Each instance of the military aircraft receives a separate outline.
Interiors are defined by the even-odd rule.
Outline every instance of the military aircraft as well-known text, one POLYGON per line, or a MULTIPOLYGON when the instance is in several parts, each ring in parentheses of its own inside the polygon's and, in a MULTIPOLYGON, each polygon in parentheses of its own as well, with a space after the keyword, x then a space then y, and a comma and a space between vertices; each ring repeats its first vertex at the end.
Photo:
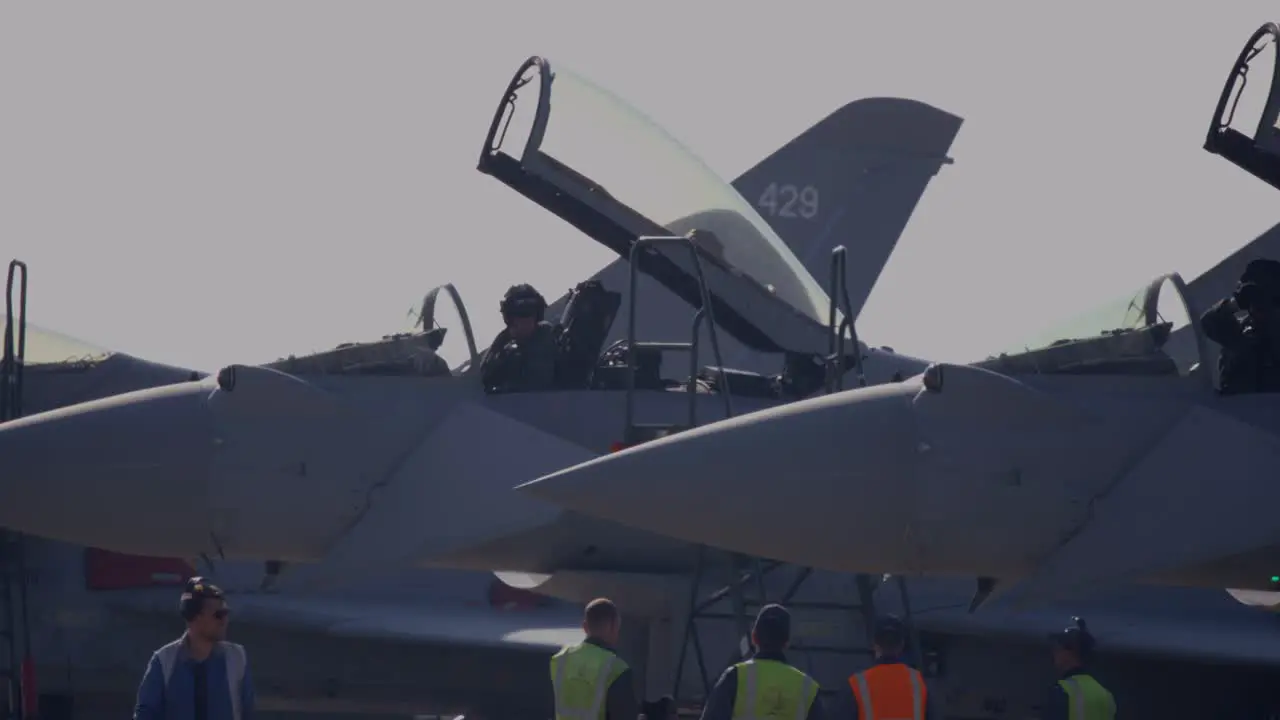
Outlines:
MULTIPOLYGON (((856 236, 865 240, 852 248, 848 275, 849 307, 860 307, 932 174, 940 167, 961 120, 919 103, 891 98, 856 101, 838 110, 744 174, 734 185, 751 198, 813 271, 825 274, 828 250, 840 239, 856 236), (880 208, 878 213, 851 213, 849 208, 864 203, 880 208), (820 162, 834 155, 846 158, 842 165, 820 162)), ((285 592, 278 595, 239 591, 234 599, 239 626, 251 632, 283 623, 304 633, 296 642, 321 643, 334 635, 435 644, 527 646, 544 651, 577 632, 576 624, 556 626, 557 616, 518 614, 508 618, 434 603, 406 609, 395 603, 336 601, 331 592, 303 597, 285 592)), ((138 388, 203 379, 202 373, 159 365, 120 353, 112 353, 27 325, 23 404, 29 415, 138 388)), ((447 374, 435 353, 445 333, 429 321, 440 290, 448 291, 459 305, 472 357, 476 346, 455 289, 446 287, 428 294, 424 303, 426 331, 312 356, 288 358, 268 365, 306 375, 317 372, 447 374)), ((645 312, 637 317, 641 332, 676 334, 687 327, 690 312, 682 300, 647 278, 640 278, 638 290, 645 298, 645 312)), ((109 593, 110 609, 156 619, 168 616, 172 598, 136 588, 109 593)), ((81 602, 82 593, 62 591, 55 596, 35 599, 45 617, 36 630, 62 627, 48 619, 102 612, 102 607, 81 602)), ((174 546, 161 536, 144 545, 120 545, 94 531, 74 535, 78 542, 155 555, 192 557, 192 546, 174 546)), ((178 578, 193 571, 184 561, 123 556, 132 566, 151 568, 141 575, 178 578)), ((608 286, 624 288, 630 268, 624 258, 595 275, 608 286)), ((205 548, 205 559, 216 558, 219 581, 242 564, 231 562, 211 544, 205 548)), ((590 592, 608 592, 609 573, 592 576, 590 592)), ((94 449, 111 445, 111 437, 98 437, 83 460, 92 471, 94 449)), ((251 508, 262 486, 237 494, 233 499, 251 508)), ((105 550, 83 550, 85 565, 101 565, 105 550)), ((51 554, 42 543, 27 539, 33 558, 51 554)), ((114 493, 92 493, 94 504, 114 502, 114 493)), ((625 332, 614 326, 608 340, 623 339, 625 332)), ((562 311, 568 296, 552 304, 551 313, 562 311)), ((63 556, 73 549, 60 543, 51 544, 63 556)), ((250 590, 258 584, 239 582, 236 590, 250 590)), ((112 515, 112 522, 98 528, 116 527, 122 516, 112 515)), ((742 363, 753 361, 753 354, 738 352, 742 363)), ((36 657, 64 654, 57 647, 36 657)), ((733 341, 726 339, 725 348, 734 353, 733 341)), ((122 477, 134 475, 126 468, 119 468, 122 477)), ((349 582, 352 574, 333 571, 349 582)), ((207 488, 192 488, 198 498, 207 488)))
MULTIPOLYGON (((970 364, 937 363, 900 383, 851 390, 734 417, 563 470, 526 485, 526 493, 577 511, 692 542, 835 571, 981 577, 975 603, 1003 595, 1029 603, 1122 581, 1234 589, 1240 601, 1275 607, 1280 581, 1280 531, 1270 514, 1280 495, 1268 469, 1280 461, 1280 411, 1271 395, 1221 395, 1215 392, 1216 349, 1199 328, 1198 318, 1211 302, 1230 294, 1246 263, 1257 257, 1280 257, 1280 226, 1276 226, 1187 286, 1177 274, 1161 275, 1120 303, 1012 351, 970 364), (645 512, 641 500, 679 492, 682 501, 659 513, 645 512), (777 512, 804 497, 804 513, 777 512), (768 522, 777 532, 758 531, 768 522)), ((1223 113, 1233 86, 1264 37, 1275 41, 1278 28, 1270 23, 1255 33, 1223 91, 1206 147, 1273 184, 1280 157, 1275 140, 1280 108, 1280 74, 1275 72, 1256 138, 1228 129, 1223 113)))
MULTIPOLYGON (((634 342, 636 388, 628 391, 627 349, 617 345, 600 353, 614 314, 606 308, 602 323, 565 324, 575 354, 551 393, 485 394, 470 364, 451 373, 433 353, 443 335, 432 323, 435 293, 423 303, 426 331, 263 366, 233 365, 203 380, 132 393, 20 419, 0 426, 0 453, 8 466, 0 487, 0 523, 33 534, 135 554, 273 561, 269 567, 326 560, 322 566, 300 567, 283 578, 301 584, 310 572, 338 578, 406 565, 531 571, 690 572, 696 560, 689 545, 577 515, 509 492, 519 481, 608 451, 635 419, 723 418, 727 405, 747 409, 782 403, 822 385, 830 343, 828 295, 758 212, 683 147, 618 98, 539 57, 523 63, 501 101, 485 142, 480 167, 635 262, 684 305, 685 313, 651 314, 632 303, 630 329, 661 322, 692 341, 692 320, 705 292, 710 301, 701 327, 709 342, 690 348, 696 369, 709 353, 720 359, 697 379, 663 380, 659 347, 634 342), (748 366, 753 354, 771 355, 783 375, 723 371, 726 357, 748 366), (700 232, 681 246, 634 250, 639 236, 694 231, 700 232), (528 136, 514 157, 500 147, 519 125, 513 109, 529 111, 528 136), (67 502, 86 487, 107 489, 86 502, 67 502), (548 124, 554 90, 556 118, 548 124)), ((854 102, 745 175, 740 184, 790 234, 803 237, 818 268, 838 238, 868 228, 868 244, 857 243, 859 283, 871 283, 959 128, 959 118, 921 103, 890 98, 854 102), (809 162, 820 149, 827 161, 834 143, 849 164, 809 162), (876 207, 880 212, 847 213, 844 198, 876 207)), ((884 350, 864 349, 861 371, 870 383, 923 368, 923 362, 884 350)), ((868 293, 870 287, 849 287, 850 298, 868 293)))
MULTIPOLYGON (((488 573, 433 571, 407 585, 404 577, 370 588, 345 588, 312 595, 262 594, 245 565, 222 564, 217 580, 233 593, 236 638, 255 647, 255 671, 263 710, 347 709, 363 713, 479 712, 487 715, 524 714, 547 707, 547 684, 531 680, 548 652, 581 638, 577 608, 511 590, 494 595, 491 586, 506 588, 488 573), (475 686, 478 666, 510 676, 500 692, 475 686), (388 665, 381 670, 354 671, 348 655, 353 648, 388 665), (396 680, 395 663, 418 668, 439 666, 436 672, 396 680), (405 589, 412 589, 413 601, 404 600, 405 589)), ((23 538, 0 528, 0 638, 5 640, 0 676, 14 685, 8 697, 34 702, 34 694, 20 692, 18 666, 27 667, 48 718, 63 712, 122 712, 132 701, 141 662, 176 632, 175 589, 198 571, 184 559, 125 555, 35 538, 23 538)), ((6 416, 55 409, 121 392, 197 379, 204 374, 105 350, 26 322, 26 264, 15 260, 10 265, 4 351, 0 366, 0 404, 6 416)))
MULTIPOLYGON (((927 163, 922 163, 920 159, 929 157, 918 152, 901 152, 910 160, 915 160, 908 163, 900 163, 906 167, 901 168, 895 172, 888 173, 886 181, 894 181, 919 183, 923 191, 923 186, 931 172, 922 172, 922 170, 927 169, 927 163)), ((901 101, 891 102, 873 102, 868 106, 867 101, 863 101, 863 109, 874 110, 873 114, 867 115, 870 118, 882 117, 881 122, 873 122, 869 119, 862 121, 869 126, 875 127, 877 126, 882 127, 883 120, 890 119, 894 113, 899 113, 903 110, 911 108, 910 104, 905 104, 901 101)), ((590 581, 596 583, 595 587, 600 587, 599 583, 607 583, 615 574, 603 569, 597 570, 592 573, 579 574, 580 578, 590 575, 590 581)), ((866 160, 860 159, 855 156, 855 160, 863 161, 868 164, 872 164, 874 168, 883 169, 883 165, 886 161, 892 159, 885 156, 874 157, 866 160)), ((765 210, 768 210, 769 195, 771 194, 768 189, 768 183, 764 183, 764 189, 760 194, 760 205, 764 206, 765 210)), ((814 265, 818 265, 817 272, 820 273, 823 269, 824 252, 819 250, 813 257, 818 260, 814 265)), ((780 190, 775 186, 773 192, 773 196, 776 197, 778 192, 786 193, 785 187, 780 190)), ((900 114, 899 121, 891 124, 896 127, 903 127, 901 121, 903 119, 900 114)), ((801 224, 801 219, 791 218, 802 227, 812 227, 812 225, 805 225, 801 224)), ((886 199, 877 199, 872 192, 872 200, 881 200, 881 206, 886 199)), ((559 574, 562 578, 573 574, 571 570, 570 573, 563 573, 559 574)), ((650 306, 647 299, 644 304, 647 310, 650 306)), ((682 561, 678 565, 683 566, 687 566, 686 562, 682 561)), ((844 237, 844 233, 837 233, 837 237, 844 237)), ((771 217, 770 219, 777 223, 777 217, 771 217)), ((873 375, 873 377, 884 377, 884 373, 880 375, 873 375)), ((629 567, 634 570, 637 566, 633 564, 629 567)), ((855 246, 852 250, 859 251, 858 247, 855 246)), ((658 292, 654 292, 653 295, 658 297, 658 292)), ((626 265, 622 265, 622 269, 626 270, 626 265)), ((796 190, 797 196, 802 191, 796 190)), ((904 205, 914 205, 914 200, 909 204, 904 205)), ((751 197, 748 192, 745 197, 751 197)), ((825 191, 822 196, 827 196, 825 191)), ((664 571, 667 570, 663 568, 658 568, 664 571)), ((885 155, 891 155, 889 151, 885 155)), ((786 199, 782 204, 786 205, 786 199)), ((590 555, 590 553, 584 553, 584 555, 590 555)), ((581 562, 579 562, 579 568, 581 568, 581 562)), ((646 299, 651 296, 645 295, 646 299)), ((1038 629, 1033 631, 1039 633, 1038 629)), ((614 333, 618 334, 615 328, 614 333)), ((466 437, 464 436, 453 436, 456 437, 466 437)), ((799 210, 795 212, 799 215, 799 210)), ((620 574, 628 574, 626 573, 617 573, 620 574)), ((883 182, 880 186, 883 187, 883 182)), ((635 575, 635 573, 630 574, 635 575)))

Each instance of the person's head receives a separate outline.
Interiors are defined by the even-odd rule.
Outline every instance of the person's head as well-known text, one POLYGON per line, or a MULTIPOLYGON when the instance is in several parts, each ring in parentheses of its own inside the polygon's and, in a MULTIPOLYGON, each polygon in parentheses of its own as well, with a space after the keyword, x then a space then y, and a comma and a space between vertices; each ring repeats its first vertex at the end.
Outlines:
POLYGON ((1265 318, 1277 315, 1277 309, 1280 305, 1280 262, 1264 258, 1258 258, 1249 262, 1241 276, 1235 294, 1237 303, 1240 308, 1259 318, 1265 318))
POLYGON ((519 284, 509 288, 500 304, 500 308, 508 332, 515 340, 523 340, 532 335, 543 318, 547 307, 546 301, 538 291, 528 284, 519 284))
POLYGON ((1050 635, 1052 647, 1052 655, 1055 668, 1061 672, 1066 672, 1083 666, 1091 660, 1094 651, 1095 641, 1092 635, 1088 630, 1084 620, 1073 616, 1071 626, 1050 635))
POLYGON ((230 611, 226 603, 224 594, 222 590, 201 577, 193 577, 187 581, 180 599, 180 613, 187 624, 188 633, 206 641, 215 642, 225 639, 230 611))
POLYGON ((616 605, 610 600, 606 598, 597 598, 586 605, 584 612, 583 625, 583 630, 588 637, 601 641, 611 646, 615 646, 618 642, 621 625, 621 617, 616 605))
POLYGON ((759 653, 776 653, 781 652, 787 648, 790 640, 791 620, 789 611, 783 606, 779 604, 769 604, 762 607, 755 620, 751 633, 751 641, 759 653))
POLYGON ((900 619, 892 615, 887 615, 877 619, 873 628, 873 650, 877 658, 896 658, 902 655, 905 645, 906 630, 904 625, 900 619))

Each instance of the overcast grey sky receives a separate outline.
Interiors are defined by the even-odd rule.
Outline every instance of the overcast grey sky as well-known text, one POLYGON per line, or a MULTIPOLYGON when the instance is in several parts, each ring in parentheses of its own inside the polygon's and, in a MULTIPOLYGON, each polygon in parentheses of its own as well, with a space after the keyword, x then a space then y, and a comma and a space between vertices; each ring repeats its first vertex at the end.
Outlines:
MULTIPOLYGON (((1276 12, 1272 3, 910 3, 572 2, 494 3, 292 1, 206 5, 151 2, 3 3, 0 17, 0 249, 32 265, 32 322, 148 358, 208 369, 233 361, 258 362, 400 330, 424 290, 448 280, 458 285, 484 341, 498 329, 496 302, 507 285, 528 280, 552 298, 611 259, 589 239, 474 169, 487 123, 511 74, 528 54, 544 54, 612 89, 654 117, 729 179, 840 105, 858 97, 885 95, 919 99, 966 118, 947 166, 931 185, 863 314, 861 336, 924 357, 971 359, 1109 300, 1168 270, 1193 276, 1280 219, 1280 195, 1200 147, 1214 103, 1232 62, 1251 31, 1276 12)), ((460 331, 445 344, 451 360, 464 357, 460 331)))

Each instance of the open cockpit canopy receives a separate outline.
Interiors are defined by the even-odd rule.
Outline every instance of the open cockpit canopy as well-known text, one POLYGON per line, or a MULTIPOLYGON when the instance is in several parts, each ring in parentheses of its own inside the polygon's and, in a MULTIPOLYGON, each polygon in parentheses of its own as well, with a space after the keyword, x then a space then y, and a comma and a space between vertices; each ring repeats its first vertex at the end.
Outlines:
MULTIPOLYGON (((688 235, 692 230, 710 292, 715 323, 748 346, 759 351, 826 352, 828 295, 790 250, 736 190, 654 122, 615 95, 542 57, 532 57, 519 67, 495 114, 477 166, 627 259, 639 236, 688 235)), ((702 304, 695 266, 687 250, 658 245, 641 254, 637 262, 641 269, 696 308, 702 304)))
POLYGON ((1207 357, 1206 342, 1197 323, 1191 323, 1192 307, 1187 299, 1185 283, 1177 273, 1159 276, 1141 287, 1137 292, 1037 335, 1014 349, 977 364, 1000 372, 1020 373, 1184 374, 1207 357))
POLYGON ((1275 23, 1266 23, 1255 31, 1239 55, 1219 98, 1204 146, 1205 150, 1220 156, 1280 190, 1280 59, 1276 56, 1280 45, 1280 27, 1275 23), (1242 124, 1243 131, 1232 126, 1243 99, 1245 106, 1245 116, 1258 116, 1256 124, 1242 124), (1253 69, 1253 85, 1247 84, 1253 69))

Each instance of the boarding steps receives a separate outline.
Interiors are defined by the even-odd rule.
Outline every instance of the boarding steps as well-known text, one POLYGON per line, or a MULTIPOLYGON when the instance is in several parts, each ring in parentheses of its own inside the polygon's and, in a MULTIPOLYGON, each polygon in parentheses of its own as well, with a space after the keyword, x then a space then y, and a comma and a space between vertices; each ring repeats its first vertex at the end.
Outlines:
MULTIPOLYGON (((858 575, 852 580, 856 603, 831 602, 829 598, 839 595, 830 588, 811 599, 802 598, 801 590, 816 575, 813 569, 737 554, 730 556, 728 582, 710 594, 702 594, 713 554, 722 552, 699 546, 695 572, 691 579, 681 642, 674 670, 674 696, 683 713, 695 708, 704 700, 721 669, 749 655, 750 626, 760 606, 774 601, 788 606, 793 612, 793 639, 788 660, 813 675, 822 657, 837 656, 840 679, 869 664, 877 592, 890 580, 889 576, 858 575), (735 647, 726 661, 708 665, 702 635, 709 630, 723 633, 725 621, 734 623, 735 647), (683 681, 691 649, 700 682, 691 687, 683 681), (843 623, 825 623, 811 618, 842 616, 843 623), (789 571, 791 578, 784 585, 774 581, 789 571), (863 631, 851 637, 851 627, 860 627, 863 631)), ((699 329, 705 323, 717 367, 723 367, 711 303, 695 241, 688 237, 642 237, 632 246, 630 260, 630 306, 628 319, 624 446, 639 444, 697 426, 696 405, 699 329), (636 336, 638 298, 638 255, 656 245, 681 245, 689 249, 698 279, 702 305, 691 321, 692 338, 688 343, 637 343, 636 336), (645 350, 687 352, 691 356, 688 415, 676 423, 638 423, 635 416, 637 352, 645 350)), ((842 246, 833 249, 831 264, 830 346, 827 361, 826 392, 842 391, 846 359, 846 333, 853 341, 852 369, 859 386, 866 384, 846 283, 846 249, 842 246), (844 311, 842 320, 837 324, 837 302, 844 311)), ((909 653, 918 660, 921 656, 918 634, 914 627, 905 579, 898 577, 896 583, 909 633, 909 653)), ((732 416, 732 399, 727 387, 719 387, 727 417, 732 416)), ((838 685, 818 675, 825 693, 834 692, 838 685)), ((829 581, 838 577, 831 573, 820 573, 829 581)))
MULTIPOLYGON (((35 707, 23 707, 24 670, 27 675, 26 684, 33 683, 30 666, 30 622, 27 599, 28 579, 23 535, 0 528, 0 645, 0 677, 6 688, 3 720, 17 720, 34 717, 35 707)), ((0 356, 0 423, 21 416, 26 324, 27 266, 20 261, 14 260, 9 264, 6 287, 6 319, 3 342, 3 352, 0 356), (15 288, 18 292, 15 308, 15 288)), ((31 691, 26 697, 35 697, 31 691)))

